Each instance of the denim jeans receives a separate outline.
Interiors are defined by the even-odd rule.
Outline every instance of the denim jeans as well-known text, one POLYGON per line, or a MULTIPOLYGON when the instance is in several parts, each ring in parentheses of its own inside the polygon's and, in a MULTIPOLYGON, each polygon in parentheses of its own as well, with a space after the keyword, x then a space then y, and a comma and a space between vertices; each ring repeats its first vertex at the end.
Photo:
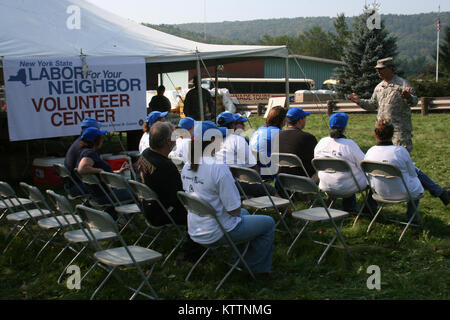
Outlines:
POLYGON ((439 197, 444 191, 437 183, 432 180, 424 173, 419 169, 415 166, 415 170, 420 181, 424 189, 429 191, 432 196, 439 197))
MULTIPOLYGON (((247 252, 244 258, 250 269, 254 273, 263 273, 271 271, 274 236, 275 227, 275 223, 272 217, 264 215, 250 215, 247 210, 242 208, 241 211, 241 220, 237 226, 231 231, 227 233, 235 243, 252 239, 247 252)), ((225 235, 213 244, 228 244, 225 235)), ((242 253, 246 244, 244 243, 236 246, 242 253)), ((233 253, 236 260, 237 256, 233 253)))

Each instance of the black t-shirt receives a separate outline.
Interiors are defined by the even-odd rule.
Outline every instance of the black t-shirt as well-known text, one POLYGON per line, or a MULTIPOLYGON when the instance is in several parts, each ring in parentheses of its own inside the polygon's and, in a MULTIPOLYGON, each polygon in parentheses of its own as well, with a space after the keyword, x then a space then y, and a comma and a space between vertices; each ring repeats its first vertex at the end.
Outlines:
POLYGON ((165 112, 168 111, 170 112, 171 108, 171 104, 169 99, 163 95, 155 95, 157 96, 153 96, 148 106, 149 106, 150 112, 155 111, 165 112))
MULTIPOLYGON (((312 134, 305 132, 298 128, 294 127, 288 127, 288 128, 279 133, 279 153, 289 153, 297 155, 301 160, 304 166, 310 177, 315 173, 315 171, 310 161, 314 158, 314 149, 317 144, 317 140, 312 134)), ((279 172, 298 175, 305 176, 303 169, 294 168, 282 168, 279 172)))
MULTIPOLYGON (((168 158, 148 148, 143 151, 138 161, 138 171, 143 183, 144 183, 158 195, 160 201, 170 214, 177 224, 187 225, 187 212, 177 197, 177 191, 183 191, 181 177, 177 168, 173 162, 168 158)), ((170 223, 170 220, 156 202, 143 202, 144 213, 149 221, 156 226, 170 223)))
MULTIPOLYGON (((184 102, 183 112, 187 117, 191 117, 195 120, 201 120, 199 106, 198 89, 194 88, 187 92, 184 102)), ((206 116, 206 106, 208 105, 210 113, 213 113, 214 109, 213 102, 210 92, 202 87, 202 97, 204 112, 205 120, 208 120, 206 116)))
MULTIPOLYGON (((76 164, 77 168, 82 158, 88 158, 92 159, 94 162, 93 168, 99 168, 107 172, 113 172, 113 171, 110 165, 100 157, 99 153, 95 150, 90 148, 83 148, 80 150, 80 154, 76 164)), ((85 185, 89 193, 93 194, 95 196, 100 196, 100 197, 104 195, 100 188, 100 187, 93 185, 85 185)), ((102 183, 103 189, 108 190, 106 186, 102 183)))

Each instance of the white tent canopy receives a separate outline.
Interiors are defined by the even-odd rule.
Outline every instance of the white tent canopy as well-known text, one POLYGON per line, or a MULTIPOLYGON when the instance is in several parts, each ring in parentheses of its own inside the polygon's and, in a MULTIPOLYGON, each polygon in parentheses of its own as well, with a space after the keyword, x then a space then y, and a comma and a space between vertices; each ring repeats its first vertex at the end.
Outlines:
POLYGON ((83 0, 0 0, 0 57, 38 56, 68 57, 83 54, 89 56, 138 56, 146 58, 146 62, 151 64, 159 72, 167 72, 194 68, 199 56, 208 65, 213 65, 245 60, 251 60, 267 57, 278 57, 286 58, 288 53, 286 46, 262 46, 216 45, 206 44, 188 40, 161 32, 115 15, 83 0), (68 11, 69 6, 75 6, 79 8, 79 29, 70 29, 67 25, 67 20, 71 21, 74 12, 68 11))

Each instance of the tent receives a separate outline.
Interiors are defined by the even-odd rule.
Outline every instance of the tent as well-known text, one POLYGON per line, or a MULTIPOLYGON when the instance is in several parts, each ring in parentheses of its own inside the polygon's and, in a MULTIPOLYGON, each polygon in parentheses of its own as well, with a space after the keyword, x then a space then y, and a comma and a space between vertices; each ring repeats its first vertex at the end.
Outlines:
POLYGON ((213 45, 192 41, 164 33, 110 13, 84 0, 0 0, 0 58, 10 56, 47 56, 60 57, 77 56, 81 54, 89 56, 135 56, 144 57, 152 72, 162 73, 196 68, 197 60, 202 59, 206 65, 214 65, 259 58, 274 57, 287 58, 288 53, 286 46, 253 46, 231 45, 213 45))

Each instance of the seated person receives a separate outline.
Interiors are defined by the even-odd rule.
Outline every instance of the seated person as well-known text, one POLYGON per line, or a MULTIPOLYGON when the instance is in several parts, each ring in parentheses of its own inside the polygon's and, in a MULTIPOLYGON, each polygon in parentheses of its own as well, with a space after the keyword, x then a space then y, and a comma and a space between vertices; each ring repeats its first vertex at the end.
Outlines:
POLYGON ((144 124, 143 132, 144 132, 140 140, 139 147, 139 152, 142 154, 143 151, 150 146, 150 139, 149 132, 151 127, 155 122, 160 121, 164 122, 166 121, 165 117, 167 116, 168 112, 165 112, 153 111, 147 116, 147 120, 144 124))
MULTIPOLYGON (((349 165, 361 190, 364 190, 367 186, 367 180, 360 166, 361 161, 364 160, 364 154, 356 143, 352 140, 345 137, 345 132, 349 116, 345 113, 335 113, 330 117, 329 124, 330 132, 329 136, 321 139, 314 149, 314 158, 332 158, 345 160, 349 165)), ((335 191, 342 190, 342 192, 357 193, 358 189, 350 172, 343 173, 341 172, 331 172, 319 171, 318 176, 320 180, 319 187, 325 192, 333 190, 335 191)), ((343 210, 350 212, 357 212, 356 205, 356 196, 352 195, 351 197, 343 198, 343 210)), ((370 195, 368 201, 374 215, 377 205, 370 195)))
MULTIPOLYGON (((444 205, 447 205, 449 201, 449 189, 445 190, 432 180, 416 167, 410 156, 409 152, 404 147, 393 145, 392 140, 394 129, 392 123, 385 119, 379 119, 375 127, 376 146, 371 147, 366 153, 365 160, 391 163, 397 166, 401 170, 403 178, 413 198, 416 198, 424 192, 424 188, 428 190, 432 195, 441 199, 444 205)), ((372 186, 378 194, 384 198, 394 200, 403 199, 407 194, 400 179, 396 178, 396 184, 389 184, 384 181, 386 179, 379 177, 369 177, 372 186)), ((413 203, 408 203, 406 217, 410 219, 414 211, 413 203)), ((416 207, 419 205, 419 199, 415 200, 416 207)))
MULTIPOLYGON (((233 241, 243 241, 250 240, 250 245, 244 258, 249 267, 256 276, 264 276, 271 272, 275 224, 272 217, 264 215, 249 215, 247 211, 241 207, 241 200, 232 175, 227 165, 217 163, 211 156, 204 153, 206 148, 223 134, 212 122, 204 121, 194 129, 194 136, 199 143, 191 142, 190 162, 186 163, 181 174, 184 192, 192 194, 209 203, 216 211, 217 216, 233 241), (215 137, 210 135, 212 129, 216 130, 215 137), (200 147, 202 152, 195 152, 195 147, 200 147), (210 137, 208 141, 203 138, 210 137)), ((202 217, 188 212, 188 232, 192 240, 200 244, 211 245, 227 244, 226 238, 213 217, 202 217)), ((242 251, 245 244, 240 244, 237 248, 242 251)))
POLYGON ((157 89, 157 95, 153 96, 151 100, 148 105, 149 109, 150 112, 154 111, 165 112, 170 112, 171 110, 171 105, 170 100, 166 97, 164 96, 165 88, 163 85, 159 85, 157 89))
MULTIPOLYGON (((238 120, 241 120, 239 115, 228 112, 223 112, 217 116, 216 121, 219 127, 227 128, 227 134, 219 149, 215 154, 216 161, 223 164, 250 168, 258 172, 259 170, 256 159, 251 151, 247 142, 244 137, 236 134, 236 124, 238 120)), ((252 197, 266 196, 263 186, 259 185, 251 184, 240 182, 240 184, 246 194, 252 197)), ((276 189, 268 184, 264 184, 271 195, 277 195, 276 189)))
POLYGON ((187 117, 183 117, 185 118, 180 119, 176 132, 181 134, 176 138, 176 144, 173 150, 169 154, 168 158, 173 158, 175 157, 183 159, 184 163, 188 161, 188 155, 190 144, 191 137, 193 133, 194 127, 195 122, 193 118, 187 117))
POLYGON ((250 140, 250 146, 253 152, 256 152, 258 168, 261 168, 261 174, 263 177, 270 178, 276 173, 276 169, 272 170, 273 169, 271 165, 270 158, 272 150, 279 150, 278 136, 282 130, 286 122, 286 109, 281 106, 274 106, 269 112, 268 116, 267 116, 265 125, 260 127, 252 136, 250 140))
MULTIPOLYGON (((77 165, 77 161, 79 157, 81 149, 80 143, 81 139, 81 135, 72 143, 65 156, 64 165, 72 175, 72 177, 77 184, 80 188, 73 184, 69 178, 63 178, 63 182, 65 191, 72 196, 76 196, 81 195, 81 191, 86 192, 83 185, 76 175, 72 174, 77 165)), ((102 126, 101 123, 94 119, 89 117, 84 119, 81 123, 81 134, 83 133, 85 129, 90 127, 94 127, 98 129, 102 126)))
MULTIPOLYGON (((119 170, 113 171, 110 165, 100 157, 98 150, 103 146, 103 135, 108 132, 105 130, 100 130, 94 127, 86 128, 82 135, 80 145, 81 149, 79 158, 77 162, 77 170, 80 175, 87 174, 98 174, 103 171, 110 172, 119 173, 129 169, 128 162, 124 162, 122 166, 119 170)), ((92 200, 97 204, 102 205, 110 203, 107 195, 98 186, 84 185, 88 193, 92 195, 92 200)), ((132 200, 130 195, 127 190, 112 189, 112 190, 119 201, 124 202, 132 200)), ((103 188, 107 192, 111 199, 115 199, 109 192, 107 186, 102 183, 103 188)), ((109 212, 114 216, 114 213, 109 212)))

